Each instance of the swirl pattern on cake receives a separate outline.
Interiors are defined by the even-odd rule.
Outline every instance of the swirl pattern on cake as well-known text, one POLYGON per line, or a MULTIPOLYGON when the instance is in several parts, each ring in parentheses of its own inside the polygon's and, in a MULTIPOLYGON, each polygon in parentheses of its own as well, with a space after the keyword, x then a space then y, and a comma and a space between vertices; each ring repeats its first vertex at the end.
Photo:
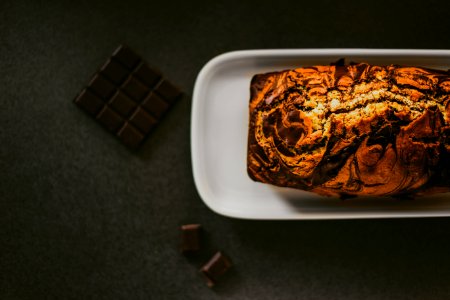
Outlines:
POLYGON ((251 81, 250 118, 248 144, 248 174, 254 180, 279 186, 296 188, 331 196, 369 195, 378 196, 396 196, 450 191, 450 128, 450 72, 418 67, 378 66, 365 63, 347 65, 314 66, 264 74, 256 74, 251 81))

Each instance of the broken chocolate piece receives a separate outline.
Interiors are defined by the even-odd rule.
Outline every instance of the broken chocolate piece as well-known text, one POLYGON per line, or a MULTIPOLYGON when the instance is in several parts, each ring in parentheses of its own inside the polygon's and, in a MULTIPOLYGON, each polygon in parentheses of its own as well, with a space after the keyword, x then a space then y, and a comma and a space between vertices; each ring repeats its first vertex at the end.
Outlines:
POLYGON ((91 115, 109 131, 115 134, 123 143, 132 148, 138 147, 153 128, 160 122, 162 117, 179 97, 182 92, 162 76, 161 72, 152 68, 128 47, 120 45, 113 54, 94 76, 86 88, 82 90, 74 101, 77 105, 91 115))
POLYGON ((181 228, 181 252, 186 254, 187 253, 191 253, 200 250, 200 241, 201 225, 199 224, 189 224, 187 225, 182 225, 181 228))
POLYGON ((207 281, 207 285, 212 288, 224 274, 231 268, 232 264, 231 260, 225 255, 219 251, 202 267, 200 271, 205 277, 207 281))
POLYGON ((120 84, 128 77, 129 73, 127 69, 118 62, 117 62, 113 59, 111 59, 107 61, 107 62, 101 69, 101 73, 105 76, 110 80, 116 84, 120 84))

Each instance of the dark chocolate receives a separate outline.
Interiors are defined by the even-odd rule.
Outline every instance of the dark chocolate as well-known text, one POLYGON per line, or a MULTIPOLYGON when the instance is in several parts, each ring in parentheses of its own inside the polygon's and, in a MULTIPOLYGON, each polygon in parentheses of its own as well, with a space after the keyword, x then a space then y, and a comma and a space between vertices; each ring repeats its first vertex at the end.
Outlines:
POLYGON ((169 104, 165 101, 156 93, 151 92, 144 100, 143 99, 142 106, 153 115, 158 118, 160 118, 167 110, 169 106, 169 104))
POLYGON ((115 50, 113 54, 93 77, 86 88, 82 90, 74 101, 82 109, 92 116, 108 130, 116 135, 123 143, 132 148, 138 147, 154 127, 160 122, 162 117, 180 96, 182 92, 164 77, 161 72, 151 67, 138 55, 128 47, 121 45, 115 50))
POLYGON ((112 56, 115 59, 121 63, 126 67, 129 69, 133 69, 141 60, 141 58, 129 48, 123 45, 120 45, 114 52, 112 56))
POLYGON ((157 70, 149 68, 149 67, 146 63, 142 63, 135 69, 135 74, 141 81, 150 86, 152 86, 158 83, 162 76, 162 74, 157 70))
POLYGON ((105 128, 112 132, 116 132, 121 126, 123 124, 123 120, 119 114, 118 114, 113 110, 107 106, 104 106, 103 108, 97 116, 97 120, 102 124, 106 127, 105 128))
POLYGON ((219 251, 202 267, 200 271, 205 277, 207 281, 207 286, 212 287, 217 284, 218 280, 232 267, 232 263, 229 257, 219 251))
POLYGON ((141 143, 145 136, 142 133, 129 123, 127 121, 118 132, 117 135, 124 144, 132 148, 136 148, 141 143))
POLYGON ((86 89, 84 89, 79 95, 75 101, 79 107, 83 109, 88 113, 95 116, 100 110, 104 105, 104 103, 100 98, 96 96, 90 91, 86 89))
POLYGON ((181 252, 185 254, 196 252, 200 250, 200 243, 201 225, 199 224, 190 224, 186 225, 182 225, 181 228, 181 252))
POLYGON ((128 69, 115 60, 113 59, 109 59, 101 69, 101 73, 115 84, 119 85, 128 77, 129 73, 128 69))
POLYGON ((135 101, 131 100, 127 95, 120 91, 117 91, 115 95, 113 96, 109 102, 109 104, 113 109, 117 111, 124 117, 128 117, 132 111, 136 110, 135 109, 138 105, 135 101))
POLYGON ((88 88, 101 99, 106 100, 110 98, 114 92, 115 92, 116 88, 113 83, 109 82, 105 77, 100 74, 96 74, 89 83, 88 88))

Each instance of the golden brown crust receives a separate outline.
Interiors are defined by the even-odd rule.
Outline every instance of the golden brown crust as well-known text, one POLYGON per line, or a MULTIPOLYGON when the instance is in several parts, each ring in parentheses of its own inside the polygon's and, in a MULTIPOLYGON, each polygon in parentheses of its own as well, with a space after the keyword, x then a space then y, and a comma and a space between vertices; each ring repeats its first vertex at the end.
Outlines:
POLYGON ((250 115, 248 146, 248 174, 254 180, 261 182, 313 191, 325 195, 398 195, 429 191, 450 191, 450 175, 446 171, 450 150, 450 77, 448 72, 417 67, 377 66, 361 63, 342 66, 335 65, 310 67, 271 73, 254 75, 251 84, 250 115))

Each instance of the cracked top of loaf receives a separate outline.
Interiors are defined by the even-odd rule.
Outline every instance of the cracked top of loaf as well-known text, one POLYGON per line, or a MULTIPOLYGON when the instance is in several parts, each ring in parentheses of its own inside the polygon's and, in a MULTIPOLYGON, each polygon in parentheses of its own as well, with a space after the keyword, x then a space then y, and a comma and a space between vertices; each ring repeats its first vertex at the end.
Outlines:
POLYGON ((250 118, 248 144, 248 174, 254 180, 279 186, 291 187, 316 192, 324 195, 337 196, 361 195, 392 196, 450 191, 450 137, 450 72, 417 67, 381 66, 359 63, 347 65, 314 66, 264 74, 256 74, 251 81, 250 118))

